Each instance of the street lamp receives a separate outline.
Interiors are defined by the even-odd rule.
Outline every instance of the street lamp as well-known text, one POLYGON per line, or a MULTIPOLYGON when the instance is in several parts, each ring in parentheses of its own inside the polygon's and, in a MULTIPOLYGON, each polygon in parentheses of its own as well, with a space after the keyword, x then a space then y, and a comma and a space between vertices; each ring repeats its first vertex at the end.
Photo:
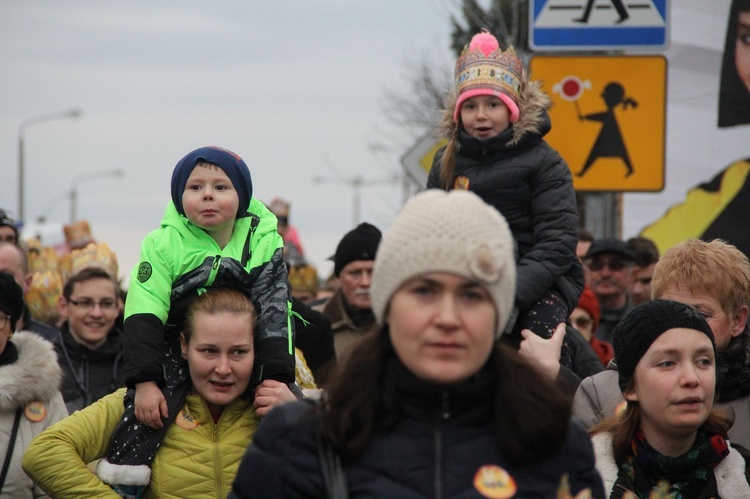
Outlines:
POLYGON ((81 181, 104 177, 120 177, 124 175, 123 169, 111 169, 109 170, 100 170, 79 174, 73 177, 71 181, 70 196, 70 223, 72 224, 76 222, 77 218, 77 200, 78 196, 77 191, 77 183, 81 181))
POLYGON ((361 189, 363 185, 367 185, 389 183, 394 183, 399 181, 398 177, 392 177, 380 179, 375 179, 365 180, 360 174, 349 178, 341 177, 334 177, 316 176, 312 178, 315 183, 343 183, 353 187, 353 227, 359 225, 361 208, 361 189))
POLYGON ((82 112, 79 108, 74 108, 68 110, 44 114, 35 117, 29 118, 21 122, 18 133, 18 147, 19 151, 18 166, 18 221, 25 221, 25 213, 24 209, 25 203, 24 162, 24 142, 23 133, 26 128, 32 125, 57 119, 74 118, 81 116, 82 112))

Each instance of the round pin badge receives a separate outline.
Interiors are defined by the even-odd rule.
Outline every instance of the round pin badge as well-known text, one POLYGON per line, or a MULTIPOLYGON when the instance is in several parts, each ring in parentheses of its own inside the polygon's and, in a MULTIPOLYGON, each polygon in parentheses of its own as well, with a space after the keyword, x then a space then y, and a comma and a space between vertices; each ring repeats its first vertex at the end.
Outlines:
POLYGON ((508 499, 514 497, 517 491, 517 486, 512 476, 504 469, 496 465, 486 465, 479 468, 474 477, 474 485, 477 491, 485 497, 492 499, 508 499))
POLYGON ((30 421, 35 422, 39 422, 45 419, 47 411, 45 404, 39 401, 33 401, 25 406, 24 410, 24 414, 26 418, 30 421))
POLYGON ((175 419, 175 423, 180 427, 187 430, 192 430, 198 427, 201 424, 188 414, 181 410, 178 414, 175 419))

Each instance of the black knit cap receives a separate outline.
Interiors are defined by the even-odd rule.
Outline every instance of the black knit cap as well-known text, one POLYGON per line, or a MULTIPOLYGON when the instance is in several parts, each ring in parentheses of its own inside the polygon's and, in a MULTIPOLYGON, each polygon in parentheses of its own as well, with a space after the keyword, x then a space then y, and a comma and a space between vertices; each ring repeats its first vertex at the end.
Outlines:
POLYGON ((6 272, 0 272, 0 312, 10 315, 11 331, 15 331, 17 321, 21 318, 24 308, 23 293, 21 288, 16 282, 12 275, 6 272))
POLYGON ((338 244, 334 257, 334 274, 337 278, 342 270, 349 262, 360 260, 374 260, 379 245, 382 238, 382 232, 374 226, 368 223, 361 223, 360 225, 346 234, 338 244))
POLYGON ((685 328, 694 330, 704 333, 711 341, 715 354, 716 350, 714 336, 709 326, 701 314, 693 307, 685 304, 669 300, 653 300, 637 307, 630 312, 613 330, 613 345, 615 353, 615 360, 618 368, 620 389, 624 393, 633 377, 636 366, 654 341, 663 333, 673 328, 685 328))

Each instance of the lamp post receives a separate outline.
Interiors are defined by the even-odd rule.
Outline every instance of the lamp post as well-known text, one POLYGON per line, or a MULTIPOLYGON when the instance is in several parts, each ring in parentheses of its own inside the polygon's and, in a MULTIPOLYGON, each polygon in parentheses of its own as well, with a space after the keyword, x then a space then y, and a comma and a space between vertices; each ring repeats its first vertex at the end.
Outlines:
POLYGON ((100 170, 79 174, 73 177, 71 181, 70 196, 70 223, 72 224, 77 221, 77 200, 78 196, 77 191, 77 183, 84 180, 90 180, 103 177, 120 177, 124 175, 123 169, 100 170))
POLYGON ((375 184, 392 183, 398 182, 398 177, 394 177, 379 179, 374 179, 366 180, 360 174, 349 178, 339 177, 334 177, 316 176, 312 178, 315 183, 343 183, 353 187, 353 227, 359 226, 361 207, 361 190, 362 186, 375 184))
POLYGON ((80 117, 82 113, 79 108, 75 108, 67 110, 45 114, 26 119, 20 123, 18 134, 18 152, 19 156, 18 161, 18 221, 25 221, 25 183, 24 160, 24 142, 23 133, 26 128, 32 125, 59 119, 74 118, 80 117))

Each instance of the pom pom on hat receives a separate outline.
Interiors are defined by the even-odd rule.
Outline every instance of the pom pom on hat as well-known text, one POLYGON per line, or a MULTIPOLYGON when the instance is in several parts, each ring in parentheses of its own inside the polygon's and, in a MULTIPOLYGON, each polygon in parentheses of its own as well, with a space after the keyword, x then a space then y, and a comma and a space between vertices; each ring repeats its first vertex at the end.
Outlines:
POLYGON ((458 98, 454 112, 454 121, 459 122, 461 104, 469 98, 481 95, 489 95, 499 97, 508 108, 510 112, 510 123, 516 123, 520 117, 520 111, 518 105, 521 84, 523 77, 523 69, 521 64, 512 48, 502 51, 496 38, 486 30, 474 36, 457 61, 455 71, 456 90, 458 94, 458 98))
POLYGON ((245 217, 252 197, 252 182, 249 170, 245 162, 236 154, 224 148, 213 146, 208 146, 197 149, 189 153, 178 162, 173 171, 171 182, 171 190, 172 200, 179 214, 185 215, 182 203, 182 196, 189 177, 198 162, 202 161, 216 165, 228 176, 239 198, 239 203, 236 218, 245 217))
POLYGON ((496 38, 486 31, 480 33, 473 36, 469 46, 470 50, 480 50, 485 56, 489 56, 493 52, 499 48, 499 44, 496 38))
POLYGON ((375 260, 371 288, 372 311, 380 325, 384 322, 388 305, 394 293, 408 280, 424 273, 441 272, 455 274, 480 284, 489 292, 497 312, 496 339, 502 333, 510 317, 515 297, 516 267, 514 256, 514 244, 506 221, 496 209, 488 205, 471 191, 459 190, 446 191, 431 189, 411 198, 383 237, 375 260))
POLYGON ((630 383, 637 365, 657 338, 670 329, 681 328, 690 329, 704 333, 710 340, 716 354, 716 347, 713 333, 703 316, 693 307, 676 301, 657 299, 643 304, 631 310, 613 330, 613 344, 618 372, 618 381, 621 391, 625 393, 630 383))

